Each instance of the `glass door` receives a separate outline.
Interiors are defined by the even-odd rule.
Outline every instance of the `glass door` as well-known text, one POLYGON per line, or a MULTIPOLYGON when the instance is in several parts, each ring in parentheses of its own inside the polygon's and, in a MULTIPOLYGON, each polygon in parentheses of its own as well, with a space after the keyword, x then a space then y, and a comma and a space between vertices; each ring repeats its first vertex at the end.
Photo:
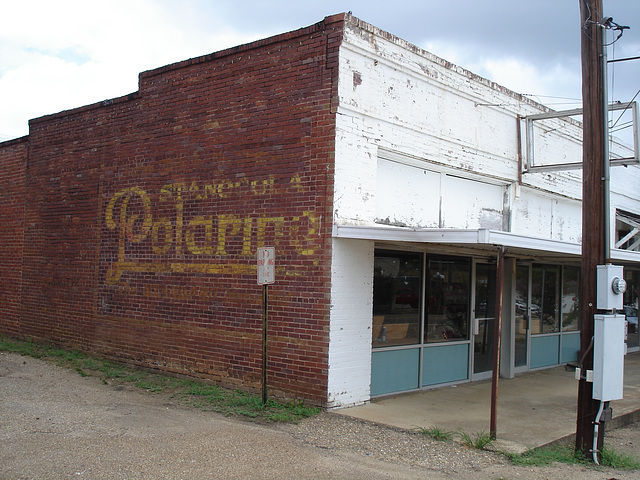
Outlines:
POLYGON ((529 295, 530 275, 530 269, 529 265, 518 265, 516 268, 516 288, 514 336, 515 345, 514 356, 514 366, 517 371, 524 371, 528 370, 529 359, 530 329, 530 299, 529 295))
POLYGON ((475 263, 475 276, 473 322, 473 379, 488 378, 491 374, 493 361, 495 314, 496 280, 497 268, 495 264, 481 263, 475 263))

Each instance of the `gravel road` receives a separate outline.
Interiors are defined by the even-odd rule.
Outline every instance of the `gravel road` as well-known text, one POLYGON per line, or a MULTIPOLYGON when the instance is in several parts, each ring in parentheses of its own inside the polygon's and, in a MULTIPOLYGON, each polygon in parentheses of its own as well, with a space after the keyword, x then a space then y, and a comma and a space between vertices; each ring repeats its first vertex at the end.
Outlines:
MULTIPOLYGON (((543 479, 627 480, 640 478, 640 472, 562 465, 543 467, 515 467, 499 454, 471 450, 455 442, 438 442, 410 432, 393 429, 330 413, 324 413, 295 425, 259 425, 172 403, 170 397, 105 385, 95 378, 84 377, 44 361, 0 352, 0 479, 238 479, 256 478, 267 479, 458 479, 462 480, 543 479)), ((608 433, 607 446, 640 458, 640 427, 636 425, 608 433)))

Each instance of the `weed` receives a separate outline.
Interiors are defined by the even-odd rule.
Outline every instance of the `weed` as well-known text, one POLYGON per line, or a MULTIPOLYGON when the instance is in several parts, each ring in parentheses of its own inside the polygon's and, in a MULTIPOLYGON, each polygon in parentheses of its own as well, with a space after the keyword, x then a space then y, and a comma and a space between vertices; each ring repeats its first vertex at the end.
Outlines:
POLYGON ((640 462, 639 460, 628 455, 619 453, 605 446, 604 446, 601 453, 600 460, 600 464, 606 466, 622 470, 640 470, 640 462))
POLYGON ((462 442, 469 447, 472 448, 481 450, 484 449, 492 443, 494 439, 491 435, 484 432, 480 432, 470 435, 464 432, 460 431, 457 432, 460 437, 462 442))
POLYGON ((454 436, 456 432, 447 431, 442 429, 436 426, 427 428, 425 427, 414 427, 412 430, 424 435, 440 441, 450 441, 454 436))

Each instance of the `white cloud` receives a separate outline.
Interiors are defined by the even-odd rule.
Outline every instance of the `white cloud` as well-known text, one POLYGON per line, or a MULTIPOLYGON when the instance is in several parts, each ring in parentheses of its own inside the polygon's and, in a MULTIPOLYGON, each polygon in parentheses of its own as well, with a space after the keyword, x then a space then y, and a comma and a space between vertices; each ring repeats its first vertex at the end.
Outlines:
POLYGON ((262 32, 240 32, 222 25, 222 19, 211 18, 207 21, 192 21, 198 6, 189 2, 180 3, 181 8, 167 8, 153 0, 94 2, 67 0, 55 2, 27 0, 6 5, 0 24, 0 141, 28 134, 28 119, 127 94, 137 90, 139 72, 244 43, 262 37, 262 32))
POLYGON ((581 72, 578 65, 576 72, 560 64, 555 64, 543 71, 540 67, 514 58, 504 59, 487 59, 481 62, 481 69, 490 79, 519 93, 535 96, 543 103, 559 103, 562 99, 549 97, 566 97, 567 100, 574 99, 574 103, 580 103, 581 81, 581 72))
POLYGON ((498 57, 488 56, 486 50, 476 46, 462 45, 444 41, 433 41, 425 44, 425 49, 451 62, 512 90, 517 93, 530 95, 537 101, 557 109, 570 108, 574 108, 580 103, 581 89, 581 68, 579 62, 571 63, 562 63, 558 60, 546 65, 530 63, 525 59, 504 56, 498 57))

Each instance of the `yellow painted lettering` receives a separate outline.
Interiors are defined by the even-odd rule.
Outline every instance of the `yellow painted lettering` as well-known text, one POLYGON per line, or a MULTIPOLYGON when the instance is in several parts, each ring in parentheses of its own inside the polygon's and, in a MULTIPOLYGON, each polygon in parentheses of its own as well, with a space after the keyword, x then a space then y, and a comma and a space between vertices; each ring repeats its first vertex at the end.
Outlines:
POLYGON ((118 256, 120 261, 124 261, 126 239, 131 243, 141 243, 148 235, 152 225, 151 200, 145 191, 137 187, 132 187, 115 193, 108 204, 105 213, 105 223, 108 229, 113 230, 118 229, 118 256), (129 204, 132 198, 137 198, 141 204, 142 212, 142 217, 138 214, 128 215, 129 204), (119 203, 119 217, 117 223, 114 217, 115 210, 119 203))
POLYGON ((227 238, 237 235, 239 233, 242 223, 240 219, 232 215, 220 215, 218 218, 218 243, 216 251, 216 255, 227 255, 227 238))
POLYGON ((252 238, 253 218, 249 217, 244 219, 243 247, 241 255, 251 256, 253 252, 251 247, 252 243, 252 238))
POLYGON ((199 216, 189 222, 187 230, 185 234, 185 242, 189 251, 195 255, 199 255, 203 254, 210 255, 213 253, 212 239, 213 221, 214 220, 199 216), (199 245, 197 241, 197 231, 199 227, 204 227, 204 244, 199 245))
POLYGON ((273 229, 273 236, 274 242, 277 242, 279 237, 283 237, 284 223, 284 217, 262 217, 257 219, 257 246, 260 247, 264 246, 267 236, 267 230, 270 225, 273 229))
POLYGON ((158 255, 163 255, 168 253, 172 246, 173 240, 173 228, 169 219, 165 218, 162 218, 154 222, 151 233, 152 247, 154 253, 158 255), (161 240, 160 236, 160 231, 164 232, 161 240))

